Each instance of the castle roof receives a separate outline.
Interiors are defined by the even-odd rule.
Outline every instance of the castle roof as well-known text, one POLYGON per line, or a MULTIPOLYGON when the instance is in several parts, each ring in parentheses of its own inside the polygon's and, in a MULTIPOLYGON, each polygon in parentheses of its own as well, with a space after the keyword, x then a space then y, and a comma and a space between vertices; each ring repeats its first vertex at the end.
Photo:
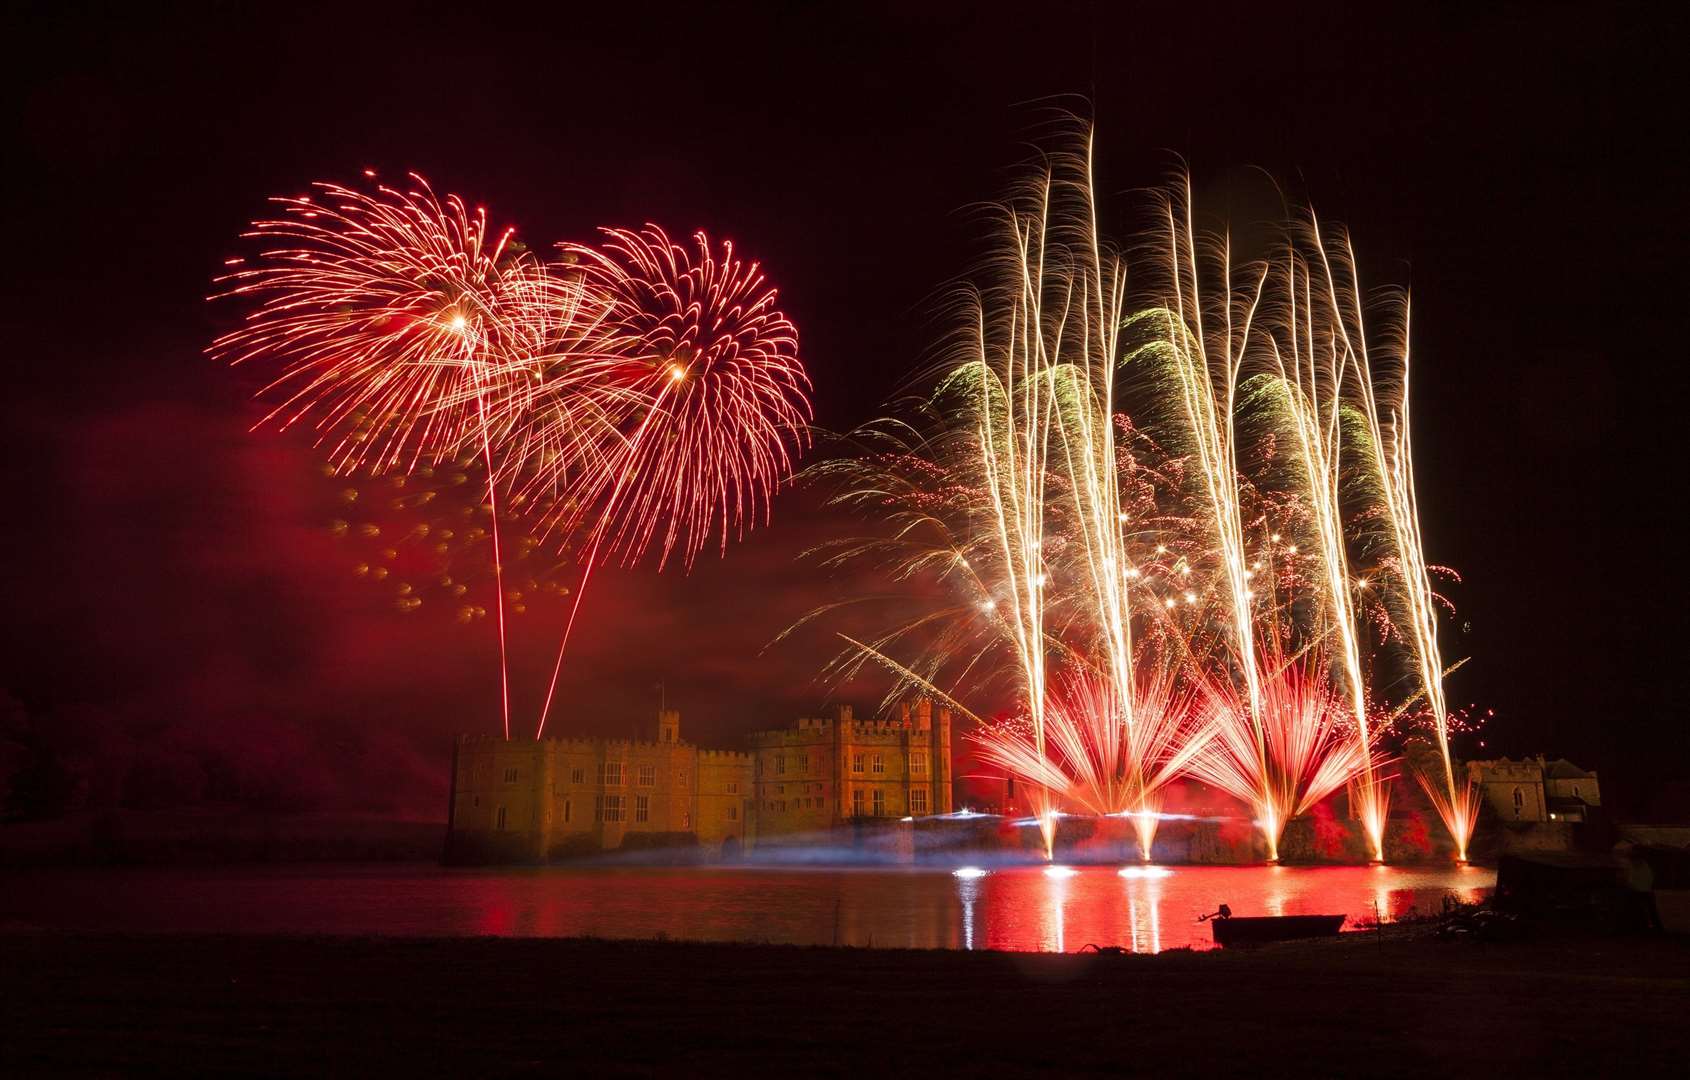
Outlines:
POLYGON ((1594 779, 1596 774, 1583 769, 1562 758, 1545 764, 1545 778, 1556 779, 1594 779))

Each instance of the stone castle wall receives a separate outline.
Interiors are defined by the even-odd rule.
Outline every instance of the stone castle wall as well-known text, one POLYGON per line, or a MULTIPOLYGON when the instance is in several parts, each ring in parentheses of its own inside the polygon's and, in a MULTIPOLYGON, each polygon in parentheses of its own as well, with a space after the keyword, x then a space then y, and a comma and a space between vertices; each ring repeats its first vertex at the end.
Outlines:
POLYGON ((495 737, 460 738, 454 760, 447 859, 451 861, 533 861, 630 847, 684 845, 726 857, 764 843, 802 839, 860 817, 902 818, 906 815, 948 813, 952 808, 949 712, 922 704, 886 721, 857 721, 846 706, 830 718, 801 720, 795 727, 752 734, 747 752, 703 749, 681 740, 679 712, 661 711, 655 741, 555 738, 516 743, 495 737))

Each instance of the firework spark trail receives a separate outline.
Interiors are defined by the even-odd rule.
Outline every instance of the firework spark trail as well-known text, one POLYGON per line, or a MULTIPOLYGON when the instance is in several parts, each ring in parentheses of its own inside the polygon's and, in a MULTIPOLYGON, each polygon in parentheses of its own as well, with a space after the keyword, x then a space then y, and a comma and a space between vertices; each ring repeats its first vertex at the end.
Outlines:
MULTIPOLYGON (((536 727, 543 734, 575 618, 601 551, 631 567, 655 544, 660 568, 677 552, 688 568, 712 532, 719 530, 721 547, 770 515, 774 490, 788 479, 809 438, 809 378, 799 359, 796 328, 777 306, 778 296, 757 263, 740 260, 729 242, 716 251, 704 232, 693 234, 695 252, 674 242, 656 225, 637 231, 607 228, 602 248, 563 244, 564 257, 611 303, 607 324, 623 359, 614 376, 633 404, 594 446, 592 469, 570 456, 542 460, 528 482, 530 489, 555 493, 541 519, 543 529, 565 535, 584 524, 591 528, 583 574, 536 727)), ((572 408, 541 408, 536 443, 543 446, 572 440, 572 430, 560 438, 545 434, 550 419, 573 426, 572 408)))
MULTIPOLYGON (((979 367, 979 416, 977 432, 982 465, 1002 561, 1007 570, 1001 585, 1010 609, 1006 621, 1023 671, 1025 700, 1035 731, 1035 746, 1043 754, 1046 669, 1045 589, 1048 579, 1040 551, 1043 541, 1043 498, 1050 418, 1043 374, 1033 367, 1017 372, 1016 364, 1029 365, 1042 342, 1024 340, 1010 350, 1012 359, 1001 382, 986 359, 982 334, 982 357, 979 367)), ((1049 786, 1040 785, 1035 805, 1048 856, 1055 836, 1049 786)), ((1023 296, 1022 301, 1036 311, 1041 298, 1023 296)))
POLYGON ((1341 698, 1320 674, 1329 666, 1321 656, 1287 660, 1269 652, 1257 660, 1265 675, 1260 684, 1260 724, 1243 724, 1237 719, 1249 709, 1231 679, 1209 679, 1205 685, 1208 726, 1215 736, 1206 751, 1191 759, 1189 773, 1240 799, 1252 808, 1267 842, 1270 858, 1277 859, 1279 838, 1287 822, 1343 786, 1363 770, 1364 749, 1345 723, 1347 717, 1341 698))
MULTIPOLYGON (((1060 481, 1072 494, 1086 558, 1080 569, 1093 586, 1085 593, 1097 601, 1096 627, 1121 691, 1106 722, 1131 724, 1131 682, 1131 640, 1124 586, 1127 563, 1120 555, 1121 522, 1117 504, 1112 396, 1124 279, 1115 260, 1106 260, 1097 239, 1089 146, 1083 160, 1059 159, 1045 174, 1025 209, 1005 207, 1011 246, 1004 270, 1013 286, 978 302, 974 361, 963 370, 979 380, 975 414, 982 475, 1004 572, 997 588, 1009 601, 1008 627, 1018 656, 1035 751, 1045 753, 1052 574, 1058 561, 1048 549, 1053 485, 1060 481), (1053 463, 1053 441, 1062 450, 1053 463)), ((1049 856, 1053 843, 1057 789, 1040 782, 1034 789, 1035 810, 1049 856)))
MULTIPOLYGON (((726 243, 717 255, 703 233, 695 234, 696 256, 658 230, 607 230, 603 247, 566 244, 557 263, 542 264, 503 233, 489 244, 485 213, 450 195, 443 201, 414 173, 415 191, 378 187, 373 195, 325 183, 313 195, 275 200, 286 212, 245 234, 266 244, 253 267, 232 259, 222 295, 258 300, 244 327, 217 338, 209 351, 232 364, 267 357, 283 366, 261 395, 280 399, 259 424, 314 423, 336 471, 405 471, 442 462, 473 446, 486 467, 498 609, 502 713, 508 738, 510 703, 499 493, 566 544, 577 527, 592 528, 581 586, 570 611, 569 630, 601 550, 632 566, 655 543, 662 563, 677 551, 689 567, 708 536, 719 527, 722 545, 769 517, 772 497, 808 443, 809 380, 797 354, 797 335, 758 264, 743 262, 726 243)), ((542 731, 558 678, 555 669, 539 724, 542 731)))
MULTIPOLYGON (((1091 765, 1079 770, 1092 803, 1135 816, 1146 855, 1153 840, 1160 787, 1173 775, 1162 764, 1196 739, 1177 716, 1139 692, 1140 668, 1154 681, 1177 667, 1165 650, 1140 650, 1133 620, 1149 618, 1159 633, 1167 633, 1160 606, 1134 610, 1148 568, 1161 568, 1166 542, 1135 558, 1139 530, 1158 521, 1153 483, 1122 441, 1140 437, 1115 407, 1126 296, 1124 266, 1099 240, 1089 152, 1055 157, 1025 196, 1001 207, 1004 241, 986 288, 969 293, 967 353, 941 377, 927 416, 938 434, 908 440, 894 421, 859 433, 864 444, 887 449, 817 467, 816 473, 840 484, 834 501, 887 512, 891 538, 845 545, 828 556, 831 565, 871 553, 886 560, 895 581, 926 574, 966 595, 967 605, 936 607, 872 640, 875 655, 926 634, 933 639, 914 667, 899 665, 898 687, 949 695, 977 669, 993 669, 997 643, 1012 666, 1027 738, 1006 768, 1029 785, 1048 854, 1059 800, 1075 797, 1075 778, 1040 762, 1047 754, 1091 765), (1067 689, 1099 678, 1110 692, 1076 696, 1067 689), (1089 759, 1079 748, 1086 738, 1100 741, 1089 759), (1052 734, 1067 750, 1047 740, 1047 720, 1063 729, 1052 734), (947 688, 935 682, 942 670, 952 673, 947 688)), ((863 657, 859 655, 838 669, 853 674, 863 657)))
MULTIPOLYGON (((1124 736, 1119 767, 1132 798, 1131 808, 1139 813, 1141 850, 1147 859, 1156 822, 1151 803, 1158 785, 1149 783, 1144 753, 1160 749, 1142 739, 1138 716, 1130 582, 1139 572, 1128 555, 1125 540, 1128 516, 1122 509, 1120 468, 1117 457, 1114 393, 1120 356, 1120 336, 1125 323, 1126 271, 1118 257, 1105 258, 1099 238, 1093 169, 1093 142, 1088 137, 1082 183, 1078 185, 1084 231, 1078 257, 1082 326, 1080 358, 1067 367, 1057 386, 1071 391, 1060 398, 1067 407, 1059 414, 1066 478, 1085 558, 1082 570, 1096 608, 1096 630, 1116 691, 1106 702, 1119 706, 1109 714, 1110 725, 1119 724, 1124 736)), ((1156 710, 1148 731, 1158 732, 1162 714, 1156 710)))
MULTIPOLYGON (((1178 773, 1206 780, 1251 806, 1273 859, 1286 822, 1348 783, 1374 855, 1381 856, 1387 796, 1378 741, 1391 727, 1370 717, 1360 620, 1377 620, 1384 637, 1426 638, 1412 619, 1393 617, 1373 583, 1352 576, 1346 529, 1374 518, 1373 506, 1346 517, 1346 489, 1360 473, 1345 438, 1356 438, 1352 387, 1374 377, 1349 347, 1348 316, 1323 253, 1304 254, 1293 235, 1285 257, 1235 266, 1228 242, 1198 236, 1188 180, 1164 195, 1152 248, 1165 284, 1127 317, 1123 265, 1099 243, 1088 153, 1048 158, 1030 195, 1003 207, 1007 238, 989 288, 970 294, 968 355, 943 374, 922 418, 866 428, 872 452, 817 467, 814 474, 840 483, 834 502, 881 513, 891 536, 827 546, 829 566, 871 555, 895 582, 920 583, 922 612, 877 635, 833 669, 850 675, 871 657, 897 673, 897 686, 948 697, 992 693, 994 671, 1014 670, 1016 712, 973 733, 984 758, 1028 785, 1049 856, 1059 808, 1134 817, 1148 858, 1163 784, 1178 773), (1130 448, 1137 429, 1116 407, 1121 334, 1136 336, 1127 358, 1160 379, 1146 404, 1162 412, 1180 446, 1145 468, 1130 448), (1263 399, 1292 441, 1290 488, 1273 430, 1254 443, 1239 426, 1263 399), (1309 557, 1275 528, 1313 534, 1309 557), (915 650, 907 664, 888 654, 915 650)), ((1381 508, 1408 546, 1419 543, 1410 471, 1381 469, 1400 513, 1381 508)), ((1374 438, 1387 463, 1408 459, 1409 447, 1374 438)), ((1407 598, 1417 614, 1432 610, 1430 588, 1407 598)), ((1413 646, 1435 674, 1435 638, 1413 646)))
POLYGON ((1413 471, 1409 416, 1409 308, 1405 297, 1396 336, 1385 360, 1388 383, 1378 377, 1370 355, 1354 253, 1346 237, 1335 257, 1316 231, 1313 235, 1331 307, 1338 317, 1333 321, 1355 373, 1379 499, 1384 508, 1400 586, 1396 595, 1406 617, 1393 621, 1408 641, 1432 718, 1444 775, 1443 791, 1423 773, 1417 776, 1454 842, 1459 860, 1464 862, 1478 812, 1477 792, 1470 781, 1456 779, 1451 755, 1449 714, 1443 687, 1444 667, 1437 637, 1436 602, 1423 549, 1413 471))
POLYGON ((1069 812, 1081 810, 1097 815, 1131 818, 1143 860, 1149 860, 1159 818, 1162 788, 1187 768, 1207 744, 1208 730, 1194 723, 1197 713, 1191 691, 1178 689, 1175 668, 1158 665, 1134 681, 1136 700, 1128 704, 1116 701, 1117 685, 1107 676, 1068 671, 1060 677, 1045 711, 1045 748, 1040 747, 1029 724, 1011 721, 988 726, 967 736, 980 747, 981 758, 1025 782, 1049 789, 1069 812), (1135 720, 1129 728, 1121 719, 1129 709, 1135 720))
POLYGON ((243 237, 266 245, 252 265, 232 259, 235 269, 217 280, 226 289, 217 296, 258 300, 243 326, 216 339, 209 351, 233 365, 264 356, 282 361, 282 371, 259 394, 280 399, 256 425, 288 428, 310 419, 338 472, 408 470, 421 461, 437 464, 476 442, 476 384, 500 370, 493 357, 523 335, 510 316, 509 299, 544 271, 534 259, 509 252, 510 229, 489 244, 485 212, 472 212, 454 195, 441 202, 420 177, 412 176, 420 190, 402 192, 382 185, 373 196, 334 184, 317 184, 317 195, 275 199, 285 216, 257 222, 243 237))
POLYGON ((333 439, 328 458, 337 472, 407 470, 452 458, 468 443, 485 455, 494 547, 503 724, 509 734, 508 661, 493 444, 506 430, 487 408, 489 385, 505 367, 500 358, 524 344, 525 326, 513 313, 513 299, 533 290, 545 269, 523 253, 506 259, 513 230, 508 229, 489 246, 485 211, 471 212, 457 195, 440 202, 424 179, 410 175, 418 189, 405 192, 380 185, 372 195, 333 184, 316 184, 318 196, 276 199, 286 216, 258 222, 245 236, 268 245, 254 265, 221 277, 225 295, 259 300, 244 326, 215 340, 211 354, 234 364, 265 356, 283 360, 283 372, 260 392, 283 398, 260 422, 285 429, 312 416, 321 442, 333 439))
MULTIPOLYGON (((553 669, 537 720, 536 740, 542 738, 554 698, 563 662, 581 604, 594 569, 598 564, 598 553, 608 530, 611 519, 608 513, 598 519, 584 557, 582 574, 561 639, 553 669)), ((653 404, 631 442, 638 445, 650 428, 649 420, 658 414, 662 404, 661 399, 653 404)), ((632 474, 625 470, 617 474, 619 479, 617 488, 610 493, 609 502, 614 504, 622 486, 632 474)))
MULTIPOLYGON (((777 306, 778 298, 758 263, 739 259, 731 242, 715 249, 704 232, 694 234, 692 250, 672 240, 657 226, 641 230, 607 229, 603 246, 564 245, 564 254, 612 305, 607 322, 622 363, 611 377, 627 392, 629 405, 605 407, 619 418, 597 443, 595 468, 569 473, 579 463, 564 456, 558 469, 541 460, 527 484, 557 494, 543 520, 545 528, 566 532, 586 523, 606 528, 606 549, 629 567, 656 545, 660 567, 675 553, 689 566, 712 533, 719 532, 721 548, 769 515, 773 492, 790 476, 797 456, 809 443, 809 378, 798 356, 797 329, 777 306)), ((539 427, 573 421, 570 409, 539 408, 539 427)))
MULTIPOLYGON (((1309 267, 1291 244, 1286 248, 1283 283, 1285 324, 1283 341, 1269 335, 1283 393, 1283 404, 1293 428, 1324 579, 1322 593, 1329 629, 1334 632, 1361 751, 1362 772, 1352 792, 1375 861, 1384 861, 1383 841, 1390 790, 1376 774, 1373 746, 1368 724, 1368 696, 1362 668, 1357 614, 1350 589, 1367 587, 1365 580, 1352 583, 1341 506, 1343 470, 1342 424, 1345 377, 1353 369, 1333 325, 1342 313, 1317 308, 1309 267)), ((1311 220, 1310 228, 1318 233, 1318 224, 1311 220)))
MULTIPOLYGON (((1217 244, 1213 260, 1221 291, 1218 299, 1210 300, 1200 262, 1202 246, 1193 221, 1193 206, 1188 179, 1166 196, 1162 209, 1166 242, 1161 254, 1170 294, 1161 314, 1166 327, 1162 350, 1177 376, 1181 411, 1197 459, 1208 518, 1226 589, 1232 659, 1244 681, 1245 693, 1232 699, 1237 709, 1212 713, 1212 721, 1225 727, 1233 750, 1247 743, 1253 746, 1257 791, 1251 802, 1268 805, 1274 798, 1269 744, 1273 719, 1265 712, 1250 572, 1246 554, 1235 424, 1242 371, 1249 351, 1255 315, 1262 301, 1268 270, 1262 266, 1252 284, 1236 285, 1229 247, 1224 239, 1217 244)), ((1270 859, 1277 859, 1277 834, 1284 821, 1281 809, 1261 815, 1270 859)))
POLYGON ((1393 490, 1393 529, 1396 535, 1415 656, 1435 727, 1444 772, 1445 790, 1439 793, 1435 781, 1422 774, 1418 777, 1456 844, 1458 860, 1464 862, 1479 810, 1476 786, 1469 780, 1456 781, 1451 755, 1449 715, 1443 685, 1444 671, 1437 636, 1434 599, 1423 551, 1413 473, 1407 398, 1407 369, 1405 361, 1401 413, 1393 418, 1394 435, 1391 483, 1393 490))

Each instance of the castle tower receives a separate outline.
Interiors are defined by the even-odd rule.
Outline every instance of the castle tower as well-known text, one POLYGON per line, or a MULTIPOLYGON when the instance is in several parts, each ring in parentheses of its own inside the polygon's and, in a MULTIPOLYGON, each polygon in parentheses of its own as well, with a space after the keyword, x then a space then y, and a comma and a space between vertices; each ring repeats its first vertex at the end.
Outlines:
POLYGON ((680 743, 680 714, 678 710, 668 709, 660 709, 658 716, 658 724, 657 743, 672 745, 680 743))
POLYGON ((833 779, 832 818, 835 822, 843 822, 848 816, 851 797, 852 775, 849 770, 849 747, 850 729, 854 723, 852 705, 841 703, 836 705, 832 724, 833 746, 833 779))
MULTIPOLYGON (((931 727, 934 796, 932 803, 935 813, 948 814, 954 811, 951 751, 952 714, 949 707, 942 706, 933 713, 932 729, 931 727)), ((930 707, 924 699, 923 706, 924 713, 930 707)))

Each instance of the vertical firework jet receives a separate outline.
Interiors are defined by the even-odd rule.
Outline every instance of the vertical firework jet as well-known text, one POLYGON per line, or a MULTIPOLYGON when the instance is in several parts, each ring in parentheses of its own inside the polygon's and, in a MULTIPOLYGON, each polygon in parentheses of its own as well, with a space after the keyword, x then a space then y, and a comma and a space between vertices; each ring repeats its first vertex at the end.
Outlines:
POLYGON ((1357 399, 1367 441, 1374 488, 1387 525, 1397 580, 1392 624, 1408 643, 1426 699, 1443 768, 1442 790, 1435 779, 1420 774, 1419 780, 1455 843, 1458 858, 1464 862, 1478 811, 1477 795, 1470 782, 1456 777, 1450 747, 1450 720, 1443 685, 1444 667, 1436 630, 1436 601, 1422 544, 1413 469, 1409 421, 1409 308, 1405 298, 1397 325, 1382 350, 1370 350, 1354 253, 1346 237, 1334 248, 1322 242, 1318 229, 1312 233, 1337 337, 1356 376, 1357 399))
POLYGON ((1373 856, 1381 857, 1388 796, 1364 662, 1361 619, 1386 616, 1435 671, 1429 588, 1394 607, 1350 568, 1350 530, 1382 516, 1407 547, 1418 543, 1411 474, 1392 466, 1407 456, 1405 415, 1392 411, 1393 438, 1355 449, 1358 388, 1372 379, 1315 224, 1292 229, 1282 257, 1237 265, 1226 240, 1199 236, 1188 182, 1164 194, 1149 247, 1153 283, 1130 314, 1124 264, 1105 249, 1098 230, 1087 152, 1046 160, 1037 183, 1004 209, 1005 239, 985 288, 968 295, 966 354, 938 378, 936 391, 912 420, 883 420, 857 433, 863 452, 813 466, 811 475, 836 484, 835 502, 879 514, 890 534, 824 546, 828 566, 863 558, 906 587, 915 612, 851 648, 832 669, 846 676, 873 660, 896 674, 895 692, 924 691, 954 702, 1007 690, 995 676, 1011 670, 1016 708, 972 733, 983 758, 1028 786, 1048 856, 1058 809, 1133 817, 1148 858, 1164 784, 1180 773, 1202 779, 1250 805, 1273 859, 1286 822, 1348 783, 1373 856), (1141 401, 1165 433, 1154 443, 1124 415, 1118 402, 1141 401), (1378 509, 1354 505, 1374 495, 1369 473, 1397 485, 1378 509))
POLYGON ((1070 741, 1089 730, 1114 750, 1099 757, 1071 751, 1064 760, 1091 779, 1057 784, 1048 776, 1034 785, 1034 806, 1048 850, 1053 840, 1055 799, 1075 786, 1112 793, 1103 801, 1139 813, 1141 846, 1147 855, 1153 837, 1160 742, 1172 734, 1158 713, 1146 727, 1138 724, 1131 582, 1140 574, 1125 550, 1130 515, 1123 509, 1115 393, 1126 292, 1125 266, 1099 240, 1089 141, 1082 156, 1057 156, 1022 205, 1005 207, 1010 243, 1002 266, 1004 285, 977 298, 972 360, 951 377, 978 386, 973 411, 984 491, 1002 568, 990 600, 1015 643, 1035 755, 1045 756, 1053 641, 1061 640, 1065 662, 1102 671, 1111 692, 1071 693, 1089 682, 1070 676, 1070 694, 1056 712, 1057 732, 1070 741), (1051 623, 1054 593, 1079 599, 1065 615, 1062 634, 1051 623), (1111 775, 1100 777, 1095 769, 1104 760, 1111 775))
POLYGON ((1292 811, 1282 802, 1284 784, 1276 782, 1277 763, 1271 757, 1272 724, 1276 721, 1264 698, 1256 625, 1256 599, 1246 547, 1236 423, 1241 383, 1268 275, 1266 266, 1235 270, 1226 238, 1206 247, 1195 229, 1189 181, 1165 194, 1160 215, 1164 231, 1156 259, 1164 276, 1162 307, 1140 321, 1163 332, 1148 352, 1171 370, 1196 470, 1203 514, 1220 572, 1229 643, 1224 670, 1212 677, 1210 727, 1217 729, 1215 771, 1238 772, 1238 787, 1251 793, 1246 801, 1256 806, 1270 860, 1277 860, 1279 834, 1292 811), (1230 693, 1220 685, 1232 682, 1236 671, 1243 693, 1230 693))
MULTIPOLYGON (((1344 467, 1343 438, 1344 390, 1355 368, 1338 329, 1343 315, 1329 306, 1330 287, 1315 288, 1310 266, 1294 242, 1287 243, 1280 268, 1280 323, 1269 338, 1280 387, 1280 403, 1292 429, 1315 548, 1323 572, 1317 589, 1326 618, 1327 634, 1336 638, 1336 651, 1359 742, 1363 769, 1351 793, 1375 860, 1384 860, 1383 838, 1389 803, 1389 787, 1376 774, 1373 741, 1369 730, 1367 690, 1362 668, 1358 614, 1351 590, 1366 588, 1365 580, 1352 581, 1342 510, 1344 467)), ((1318 223, 1311 218, 1308 231, 1318 236, 1318 223)), ((1315 263, 1324 275, 1326 261, 1315 263)))

